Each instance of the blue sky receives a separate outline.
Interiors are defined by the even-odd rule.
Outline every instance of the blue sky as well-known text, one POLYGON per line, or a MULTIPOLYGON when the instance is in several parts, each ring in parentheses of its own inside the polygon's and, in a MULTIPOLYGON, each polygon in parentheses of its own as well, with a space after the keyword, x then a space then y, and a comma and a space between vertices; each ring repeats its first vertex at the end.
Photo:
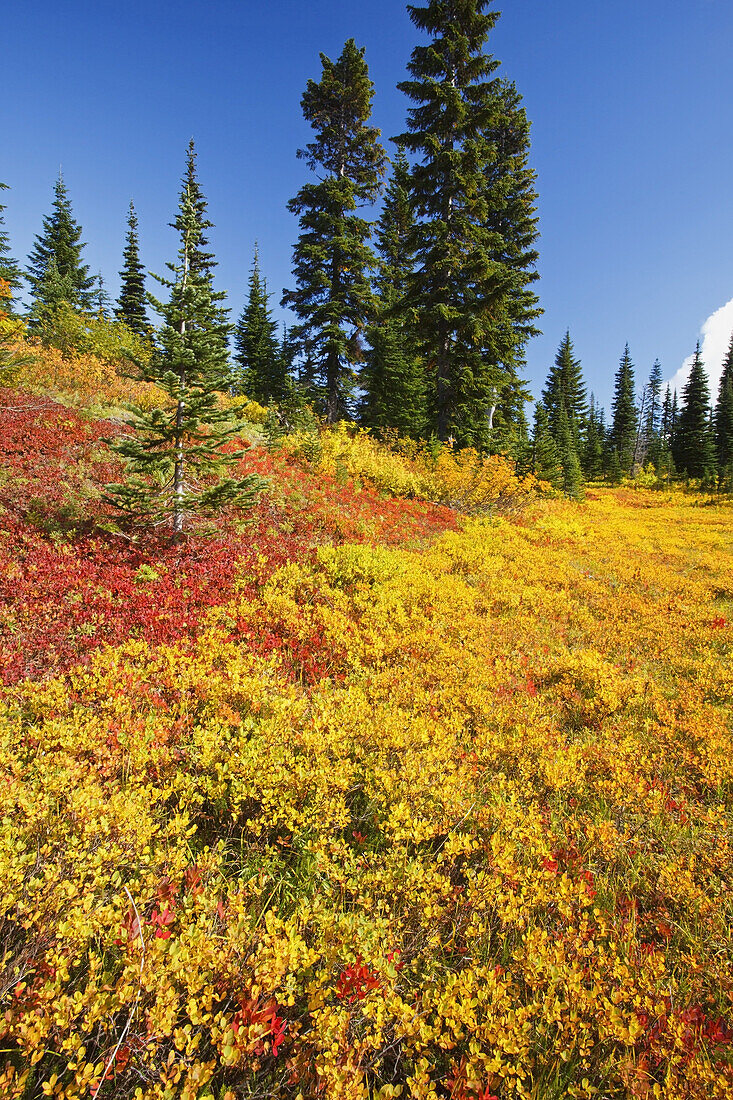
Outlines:
MULTIPOLYGON (((308 175, 294 151, 309 138, 298 104, 307 79, 320 76, 319 51, 335 58, 349 36, 363 46, 376 88, 374 120, 387 138, 403 129, 407 101, 396 89, 413 46, 421 40, 400 0, 130 0, 122 4, 109 0, 3 0, 3 151, 0 178, 13 189, 5 194, 6 224, 16 256, 23 262, 52 200, 53 182, 62 164, 76 216, 83 225, 87 260, 115 294, 130 196, 139 211, 143 263, 159 273, 176 249, 172 221, 189 137, 197 140, 200 179, 216 226, 211 239, 219 261, 219 280, 237 314, 243 301, 255 238, 259 241, 263 269, 277 300, 290 281, 290 257, 298 226, 284 206, 308 175)), ((627 340, 641 378, 659 356, 666 378, 677 373, 707 320, 733 298, 733 142, 729 139, 733 101, 733 4, 728 0, 507 0, 489 47, 522 94, 533 126, 532 163, 538 174, 542 334, 528 348, 528 378, 538 394, 565 328, 569 326, 591 390, 609 403, 614 370, 627 340)), ((704 345, 712 361, 733 327, 733 304, 707 326, 717 334, 704 345)))

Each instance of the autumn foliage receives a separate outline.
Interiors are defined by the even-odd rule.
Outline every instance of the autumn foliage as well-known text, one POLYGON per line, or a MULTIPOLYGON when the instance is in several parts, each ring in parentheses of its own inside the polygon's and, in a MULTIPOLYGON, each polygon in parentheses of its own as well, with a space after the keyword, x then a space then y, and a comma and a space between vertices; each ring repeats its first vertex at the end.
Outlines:
POLYGON ((316 456, 252 445, 242 467, 269 477, 272 488, 247 525, 233 512, 179 544, 129 537, 109 523, 100 487, 116 475, 103 438, 124 428, 86 418, 41 396, 0 391, 0 655, 5 686, 0 703, 0 944, 0 1094, 5 1098, 282 1098, 463 1100, 579 1098, 725 1100, 733 1093, 731 878, 733 564, 730 545, 731 505, 627 489, 594 493, 584 504, 539 499, 504 465, 446 453, 441 484, 464 516, 424 489, 434 458, 380 452, 370 438, 333 433, 316 456))

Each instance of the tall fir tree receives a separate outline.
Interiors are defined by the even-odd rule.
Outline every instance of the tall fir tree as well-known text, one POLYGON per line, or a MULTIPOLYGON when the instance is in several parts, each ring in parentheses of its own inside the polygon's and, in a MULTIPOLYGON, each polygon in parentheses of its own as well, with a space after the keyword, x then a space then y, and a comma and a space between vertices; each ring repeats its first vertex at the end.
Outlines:
MULTIPOLYGON (((2 310, 5 314, 13 315, 16 311, 18 303, 18 293, 22 287, 23 276, 19 266, 11 254, 9 235, 5 229, 4 213, 6 209, 5 205, 0 203, 0 279, 10 292, 3 295, 2 310)), ((0 191, 8 190, 8 185, 0 182, 0 191)))
POLYGON ((57 306, 60 300, 66 300, 74 309, 85 311, 92 307, 92 295, 95 279, 89 275, 89 267, 82 262, 82 228, 75 220, 63 176, 60 172, 54 190, 54 200, 51 214, 44 218, 42 232, 36 237, 34 248, 30 254, 26 278, 30 286, 33 302, 32 313, 37 314, 40 310, 57 306), (60 291, 65 295, 64 299, 57 298, 60 291))
POLYGON ((548 415, 549 429, 558 440, 561 413, 563 409, 577 450, 587 416, 587 401, 580 360, 574 357, 574 349, 568 329, 558 349, 553 366, 550 370, 542 397, 543 403, 548 415))
POLYGON ((673 440, 673 456, 678 472, 690 478, 698 478, 708 481, 714 476, 715 462, 714 444, 710 432, 710 419, 711 411, 709 383, 701 356, 700 345, 698 341, 687 381, 683 390, 681 406, 673 440))
POLYGON ((719 483, 723 487, 733 488, 733 337, 732 337, 721 374, 715 410, 715 430, 719 483))
POLYGON ((97 275, 94 281, 94 288, 92 294, 92 310, 95 317, 99 320, 108 320, 110 313, 111 299, 106 289, 106 285, 101 270, 97 275))
POLYGON ((295 289, 284 293, 283 304, 292 307, 300 321, 291 331, 318 387, 314 396, 322 395, 323 410, 330 424, 350 413, 356 365, 362 358, 361 335, 376 306, 368 276, 376 261, 368 242, 373 228, 357 211, 376 202, 386 165, 386 155, 378 140, 379 130, 370 125, 373 90, 363 52, 350 38, 336 62, 321 54, 322 72, 320 81, 309 80, 301 102, 303 113, 315 132, 315 139, 297 153, 320 178, 318 182, 306 184, 288 204, 288 210, 299 216, 300 234, 293 253, 295 289))
POLYGON ((558 447, 549 429, 547 413, 543 405, 538 402, 535 407, 532 440, 532 471, 539 480, 549 483, 554 489, 564 489, 565 475, 558 447))
POLYGON ((150 324, 146 309, 145 270, 140 259, 138 229, 138 220, 132 199, 129 205, 126 240, 123 256, 123 266, 120 272, 121 288, 114 315, 133 331, 141 335, 147 335, 150 331, 150 324))
POLYGON ((595 404, 595 397, 591 394, 586 430, 582 450, 582 458, 581 463, 584 475, 589 480, 599 480, 603 475, 603 457, 605 442, 603 424, 595 404))
POLYGON ((668 447, 671 439, 672 419, 672 398, 670 385, 668 384, 665 391, 665 395, 661 405, 660 428, 660 433, 662 441, 665 447, 668 447))
POLYGON ((716 468, 714 434, 711 429, 710 387, 700 352, 700 341, 698 341, 685 387, 682 391, 682 401, 672 441, 672 452, 678 472, 688 477, 698 477, 705 482, 712 482, 716 468))
POLYGON ((179 200, 179 213, 171 226, 181 234, 184 230, 181 212, 184 201, 190 203, 198 230, 198 240, 191 250, 189 262, 192 273, 205 279, 209 287, 214 311, 212 322, 212 332, 216 333, 223 350, 228 351, 229 339, 232 327, 229 321, 229 310, 222 304, 226 299, 226 292, 215 290, 214 279, 214 270, 217 265, 207 234, 215 225, 208 217, 208 203, 203 193, 197 174, 197 155, 193 138, 189 141, 186 157, 186 169, 181 182, 181 190, 179 200))
POLYGON ((150 363, 139 366, 141 380, 154 382, 168 394, 171 408, 136 410, 132 434, 115 443, 112 448, 127 461, 128 479, 124 484, 108 486, 109 499, 123 512, 151 524, 168 523, 175 535, 180 535, 188 516, 211 513, 227 505, 251 506, 265 483, 253 474, 240 479, 227 474, 241 453, 222 450, 240 429, 230 421, 231 411, 222 408, 217 396, 228 387, 230 376, 227 351, 221 340, 221 311, 206 270, 200 265, 192 271, 191 259, 201 253, 202 227, 195 191, 184 185, 175 224, 181 236, 177 264, 167 264, 172 278, 157 278, 170 294, 166 304, 150 297, 164 321, 158 333, 158 345, 150 363))
POLYGON ((238 390, 257 402, 267 405, 270 401, 279 402, 284 398, 287 368, 277 336, 277 323, 272 319, 266 285, 261 276, 258 249, 256 245, 250 277, 248 298, 234 332, 235 353, 234 360, 237 366, 236 385, 238 390))
POLYGON ((564 402, 561 402, 558 419, 557 436, 557 446, 563 473, 562 486, 565 495, 574 499, 580 499, 583 495, 583 487, 582 472, 570 419, 566 412, 564 402))
POLYGON ((645 457, 657 467, 659 462, 663 447, 661 430, 662 412, 662 402, 661 393, 663 377, 660 363, 657 359, 651 369, 649 379, 646 386, 646 396, 643 434, 645 457))
POLYGON ((533 174, 528 167, 529 127, 515 88, 495 76, 498 63, 484 49, 499 14, 488 10, 490 0, 431 0, 424 6, 407 5, 412 23, 431 36, 430 44, 414 48, 408 70, 411 77, 398 85, 414 105, 408 109, 408 131, 397 139, 417 158, 412 170, 412 196, 416 215, 415 244, 416 264, 406 302, 418 316, 430 373, 433 425, 440 439, 454 437, 461 443, 490 446, 494 413, 502 402, 502 390, 516 382, 526 340, 535 330, 533 322, 540 312, 531 284, 536 277, 533 243, 537 236, 533 174))
POLYGON ((360 384, 364 392, 360 417, 367 426, 380 429, 392 428, 407 436, 420 437, 426 429, 425 388, 424 368, 414 319, 405 308, 405 297, 414 266, 412 247, 414 219, 410 197, 410 168, 403 149, 398 147, 377 228, 376 241, 378 264, 374 283, 376 295, 376 317, 367 330, 368 348, 360 377, 360 384))
POLYGON ((636 403, 634 369, 627 343, 615 377, 615 383, 612 407, 612 421, 609 437, 610 447, 616 452, 622 473, 627 475, 631 472, 638 427, 638 413, 636 403))
POLYGON ((494 149, 486 179, 488 185, 487 202, 489 227, 495 235, 494 261, 500 263, 511 274, 501 325, 497 325, 485 352, 500 373, 500 394, 492 424, 502 435, 526 422, 525 408, 530 397, 521 373, 526 364, 526 344, 532 336, 540 334, 536 322, 542 313, 534 283, 540 278, 536 266, 539 254, 535 246, 538 238, 536 175, 529 165, 531 127, 515 83, 501 79, 496 86, 497 108, 490 134, 494 149))

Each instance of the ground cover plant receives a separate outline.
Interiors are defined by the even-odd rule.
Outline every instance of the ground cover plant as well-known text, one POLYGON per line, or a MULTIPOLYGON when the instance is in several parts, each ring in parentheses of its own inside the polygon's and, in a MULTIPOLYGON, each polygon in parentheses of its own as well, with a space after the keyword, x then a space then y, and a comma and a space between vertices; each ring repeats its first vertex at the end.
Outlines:
MULTIPOLYGON (((359 1098, 726 1098, 733 1089, 731 1006, 732 563, 730 502, 626 488, 590 492, 585 503, 531 498, 520 480, 512 484, 522 508, 471 515, 420 499, 415 470, 369 440, 338 431, 305 456, 292 441, 277 449, 251 445, 242 468, 269 478, 270 489, 246 524, 233 511, 178 544, 116 532, 100 490, 116 473, 102 439, 116 429, 34 394, 0 393, 2 543, 0 762, 4 794, 0 835, 1 988, 0 1092, 4 1097, 359 1098)), ((471 456, 469 486, 483 486, 488 468, 471 456)), ((511 470, 496 482, 507 497, 511 470)))

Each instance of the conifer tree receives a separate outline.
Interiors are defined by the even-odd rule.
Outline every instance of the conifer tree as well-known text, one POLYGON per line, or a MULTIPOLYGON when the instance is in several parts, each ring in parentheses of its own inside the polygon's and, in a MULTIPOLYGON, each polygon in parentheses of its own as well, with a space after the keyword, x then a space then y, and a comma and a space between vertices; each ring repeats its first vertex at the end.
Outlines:
POLYGON ((494 235, 495 245, 492 258, 511 274, 507 290, 502 324, 495 327, 490 345, 484 350, 500 371, 501 385, 497 413, 505 425, 526 423, 525 406, 531 396, 520 374, 525 365, 525 347, 530 338, 540 332, 535 323, 542 313, 534 284, 540 277, 536 269, 538 252, 535 246, 538 236, 536 177, 529 165, 530 127, 519 92, 513 82, 501 79, 496 86, 497 111, 489 132, 494 148, 486 178, 489 187, 487 195, 488 225, 494 235))
POLYGON ((563 489, 565 478, 562 462, 557 445, 549 429, 546 410, 539 402, 535 407, 533 431, 533 472, 537 478, 548 483, 555 489, 563 489))
POLYGON ((198 180, 196 163, 197 159, 194 140, 190 138, 186 156, 186 170, 182 179, 179 201, 179 212, 171 227, 176 229, 180 235, 184 230, 181 212, 184 201, 190 204, 198 230, 198 241, 192 248, 189 261, 192 274, 204 278, 209 287, 214 312, 212 322, 212 332, 216 333, 224 351, 228 351, 230 333, 232 328, 228 318, 229 310, 221 304, 226 300, 226 292, 215 290, 214 281, 214 270, 217 264, 206 234, 209 229, 214 228, 214 224, 208 217, 208 204, 198 180))
POLYGON ((587 416, 586 390, 583 381, 580 361, 575 358, 573 346, 568 329, 558 349, 553 366, 550 370, 542 397, 544 406, 547 411, 549 427, 555 438, 559 440, 560 411, 564 410, 576 449, 579 445, 580 435, 587 416))
POLYGON ((566 496, 576 499, 582 497, 582 473, 570 420, 567 415, 564 404, 561 403, 558 420, 557 439, 557 446, 563 473, 563 482, 562 487, 566 496))
POLYGON ((114 315, 133 331, 141 335, 147 335, 150 331, 150 324, 147 313, 145 283, 145 270, 141 262, 139 253, 138 220, 134 206, 131 199, 128 214, 128 228, 123 256, 123 266, 120 272, 121 289, 114 315))
POLYGON ((710 435, 710 394, 708 380, 701 357, 700 345, 698 341, 689 375, 683 391, 682 402, 673 442, 673 455, 677 470, 688 477, 708 480, 712 477, 715 466, 714 444, 710 435))
POLYGON ((638 425, 638 415, 635 398, 634 368, 627 343, 615 377, 615 385, 612 409, 613 416, 609 441, 612 448, 616 452, 622 473, 627 474, 631 472, 638 425))
POLYGON ((410 169, 404 150, 399 147, 385 195, 383 210, 377 227, 376 244, 379 259, 374 283, 376 295, 376 317, 367 332, 369 345, 359 382, 364 391, 361 413, 362 422, 373 428, 396 428, 402 435, 419 437, 426 429, 425 378, 415 325, 404 303, 414 265, 412 246, 414 219, 410 197, 410 169))
POLYGON ((370 124, 373 90, 363 52, 350 38, 336 62, 321 54, 322 72, 320 81, 309 81, 301 101, 304 117, 315 130, 315 139, 297 154, 321 177, 317 183, 307 183, 289 203, 288 210, 299 216, 300 234, 293 255, 296 289, 284 292, 283 305, 291 306, 301 322, 291 331, 322 395, 325 415, 330 424, 348 414, 355 379, 354 366, 362 359, 361 334, 375 307, 368 274, 376 262, 368 243, 372 224, 357 213, 360 208, 373 204, 379 193, 387 157, 378 141, 379 131, 370 124))
MULTIPOLYGON (((23 276, 20 267, 11 255, 9 236, 4 227, 4 213, 6 206, 0 203, 0 279, 5 287, 3 296, 2 309, 4 313, 11 315, 15 312, 18 299, 18 293, 21 289, 23 276)), ((8 190, 8 186, 0 182, 0 191, 8 190)))
POLYGON ((124 512, 152 524, 168 522, 177 536, 181 533, 187 516, 212 512, 226 505, 251 506, 264 483, 253 475, 242 478, 227 476, 227 471, 242 453, 224 453, 223 448, 240 429, 230 422, 230 412, 222 408, 217 398, 230 382, 227 350, 221 339, 221 311, 204 266, 191 270, 191 257, 201 254, 202 236, 200 213, 195 204, 195 192, 184 185, 176 223, 180 236, 177 264, 168 264, 172 278, 158 278, 170 294, 166 304, 150 297, 163 320, 156 349, 149 365, 141 364, 138 371, 143 380, 157 383, 170 397, 170 408, 146 410, 137 408, 132 433, 112 447, 128 462, 128 482, 109 487, 109 499, 124 512))
POLYGON ((88 266, 82 263, 82 251, 85 246, 81 241, 82 229, 74 218, 70 200, 61 172, 54 187, 54 201, 51 214, 44 219, 42 232, 36 238, 33 250, 30 254, 27 276, 33 300, 33 312, 37 313, 44 308, 52 308, 58 304, 58 294, 63 291, 66 300, 75 310, 90 310, 92 303, 92 292, 95 281, 89 274, 88 266))
POLYGON ((250 278, 248 299, 236 326, 234 336, 235 350, 234 359, 237 366, 237 388, 253 400, 265 405, 271 401, 280 402, 285 394, 285 380, 287 369, 277 337, 277 325, 272 318, 266 285, 261 276, 258 249, 256 245, 250 278))
POLYGON ((649 378, 646 388, 646 404, 643 428, 643 433, 646 456, 657 467, 662 449, 662 438, 661 431, 662 409, 661 393, 662 383, 662 372, 660 363, 657 359, 651 369, 649 378))
POLYGON ((411 78, 398 85, 414 105, 408 110, 408 132, 396 139, 418 158, 412 169, 412 196, 416 216, 415 241, 416 264, 406 302, 417 313, 430 373, 433 423, 439 438, 456 437, 460 443, 490 444, 492 419, 504 387, 513 385, 526 341, 539 311, 533 291, 536 231, 534 178, 527 165, 529 127, 514 87, 494 76, 498 64, 484 49, 499 15, 488 10, 489 0, 431 0, 424 6, 407 5, 413 23, 432 37, 428 45, 415 47, 408 68, 411 78))
POLYGON ((660 431, 662 442, 665 447, 669 447, 671 439, 672 419, 672 400, 671 389, 668 383, 666 389, 664 399, 661 406, 660 431))
POLYGON ((107 292, 102 272, 100 270, 94 280, 94 288, 92 294, 92 309, 95 316, 100 320, 106 320, 109 316, 110 298, 107 292))
POLYGON ((585 477, 590 480, 599 480, 603 475, 603 469, 604 435, 602 423, 595 405, 595 399, 591 393, 587 424, 582 454, 582 467, 585 477))
POLYGON ((733 488, 733 337, 732 337, 721 375, 715 412, 715 426, 716 446, 719 480, 719 485, 733 488))

